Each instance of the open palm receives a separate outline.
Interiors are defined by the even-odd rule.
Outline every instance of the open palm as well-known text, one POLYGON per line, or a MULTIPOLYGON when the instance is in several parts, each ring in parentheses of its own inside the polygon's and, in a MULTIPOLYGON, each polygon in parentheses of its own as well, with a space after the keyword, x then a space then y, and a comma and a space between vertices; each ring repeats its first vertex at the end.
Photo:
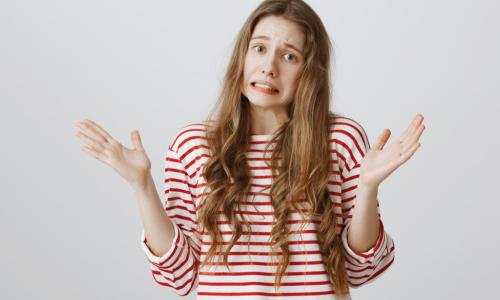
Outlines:
POLYGON ((81 131, 74 134, 88 145, 81 148, 93 156, 100 161, 104 162, 110 166, 123 177, 126 181, 132 185, 143 185, 147 179, 150 173, 151 165, 149 158, 146 154, 138 131, 132 131, 131 136, 134 148, 130 149, 124 146, 116 140, 100 126, 91 120, 85 120, 76 124, 81 131))
POLYGON ((423 123, 424 117, 419 113, 413 120, 402 135, 388 147, 384 147, 391 134, 390 129, 385 129, 379 137, 377 142, 374 147, 367 152, 362 161, 360 167, 360 182, 367 186, 377 186, 386 178, 413 155, 420 146, 419 139, 425 127, 423 123))

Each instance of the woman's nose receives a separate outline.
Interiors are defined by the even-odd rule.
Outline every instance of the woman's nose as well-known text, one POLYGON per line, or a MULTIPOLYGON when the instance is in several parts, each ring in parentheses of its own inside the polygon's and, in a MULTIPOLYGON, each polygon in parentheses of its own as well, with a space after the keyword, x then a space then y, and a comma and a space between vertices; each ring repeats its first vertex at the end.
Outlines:
POLYGON ((274 57, 269 57, 264 64, 262 71, 263 74, 267 76, 274 77, 277 75, 276 68, 274 60, 274 57))

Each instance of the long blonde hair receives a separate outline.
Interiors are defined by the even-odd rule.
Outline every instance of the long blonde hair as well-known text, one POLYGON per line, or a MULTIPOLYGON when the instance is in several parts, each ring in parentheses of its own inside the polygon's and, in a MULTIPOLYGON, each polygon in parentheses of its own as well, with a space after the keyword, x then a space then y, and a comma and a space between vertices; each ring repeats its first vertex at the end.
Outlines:
POLYGON ((233 233, 232 239, 224 253, 223 261, 228 266, 228 254, 242 233, 241 223, 236 214, 250 189, 250 175, 245 153, 249 145, 250 131, 250 102, 242 93, 243 70, 245 57, 254 28, 264 16, 281 16, 299 25, 305 33, 305 60, 294 97, 287 108, 289 119, 278 130, 273 138, 276 142, 271 156, 271 168, 274 179, 270 192, 276 222, 272 230, 273 252, 278 249, 282 251, 282 260, 277 269, 275 283, 275 289, 279 287, 289 262, 287 218, 292 210, 297 210, 305 220, 299 201, 305 194, 306 206, 317 217, 322 217, 317 231, 320 248, 329 278, 337 295, 350 294, 343 250, 335 219, 334 206, 329 197, 327 187, 331 165, 329 147, 329 122, 332 116, 329 110, 331 89, 330 84, 330 54, 334 52, 325 28, 317 14, 305 2, 298 0, 268 0, 262 2, 250 15, 239 32, 224 79, 221 92, 215 107, 209 115, 207 122, 217 121, 207 131, 207 143, 212 154, 205 167, 204 174, 209 192, 199 211, 199 222, 212 238, 212 243, 202 265, 209 263, 222 248, 222 237, 217 226, 217 214, 222 211, 232 227, 233 233))

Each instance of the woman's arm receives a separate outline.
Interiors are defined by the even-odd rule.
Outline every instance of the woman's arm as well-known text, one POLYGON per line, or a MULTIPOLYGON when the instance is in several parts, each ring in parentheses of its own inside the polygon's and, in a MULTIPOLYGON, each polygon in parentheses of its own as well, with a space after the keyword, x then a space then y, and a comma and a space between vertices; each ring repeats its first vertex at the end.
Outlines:
POLYGON ((368 150, 360 165, 360 175, 357 190, 356 201, 356 205, 353 211, 352 219, 348 234, 348 242, 354 251, 363 252, 368 250, 375 245, 380 232, 379 216, 377 210, 377 199, 378 189, 381 183, 400 166, 410 159, 420 146, 419 139, 425 127, 422 123, 424 118, 420 113, 413 120, 401 137, 394 142, 389 146, 384 148, 390 136, 391 132, 387 129, 383 131, 374 147, 368 150))
POLYGON ((367 251, 375 246, 379 236, 381 227, 379 220, 379 215, 377 209, 377 201, 378 187, 373 188, 368 186, 358 185, 356 196, 356 205, 353 209, 351 224, 347 236, 349 245, 354 251, 361 252, 367 251))
POLYGON ((171 248, 174 236, 174 230, 172 222, 166 213, 159 198, 153 178, 152 178, 150 174, 144 186, 133 186, 139 207, 142 222, 145 234, 150 248, 154 255, 161 257, 171 248))

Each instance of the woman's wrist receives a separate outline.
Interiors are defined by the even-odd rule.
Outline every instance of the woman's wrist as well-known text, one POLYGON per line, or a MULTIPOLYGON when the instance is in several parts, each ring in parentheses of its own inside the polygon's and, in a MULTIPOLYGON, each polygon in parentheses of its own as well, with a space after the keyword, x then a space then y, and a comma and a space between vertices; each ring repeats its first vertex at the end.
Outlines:
POLYGON ((378 194, 379 184, 367 184, 362 181, 361 178, 360 179, 358 182, 357 190, 361 190, 366 193, 373 194, 378 194))
POLYGON ((156 188, 155 187, 154 181, 150 172, 148 172, 141 176, 137 181, 129 183, 134 191, 143 193, 146 192, 152 188, 156 188))

